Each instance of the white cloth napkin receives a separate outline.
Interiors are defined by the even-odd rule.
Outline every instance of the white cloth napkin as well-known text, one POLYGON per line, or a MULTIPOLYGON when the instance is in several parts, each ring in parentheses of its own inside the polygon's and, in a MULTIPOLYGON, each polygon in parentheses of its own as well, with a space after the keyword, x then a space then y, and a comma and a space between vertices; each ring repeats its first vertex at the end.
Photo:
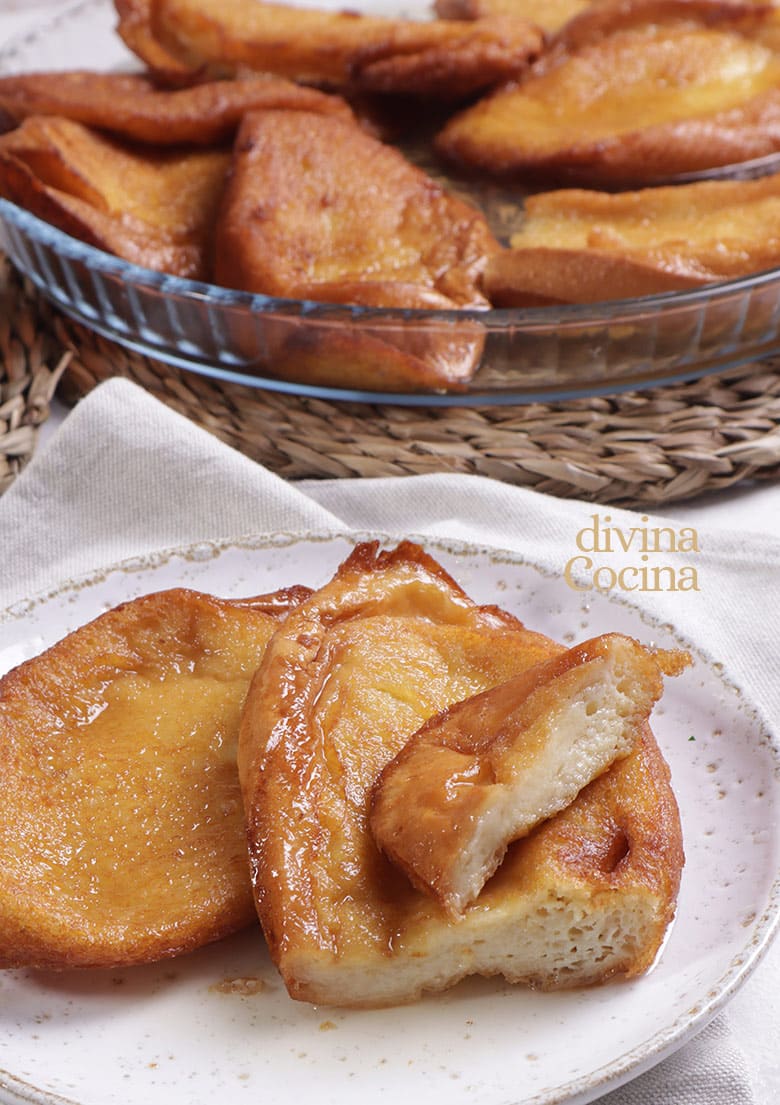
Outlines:
MULTIPOLYGON (((625 530, 641 522, 634 513, 557 499, 475 477, 445 475, 383 480, 305 482, 293 487, 216 440, 126 381, 114 380, 100 386, 77 407, 0 502, 0 608, 65 580, 125 558, 191 542, 267 532, 374 530, 395 535, 421 534, 444 536, 516 550, 559 574, 575 551, 575 536, 597 511, 625 530)), ((706 642, 711 655, 728 657, 731 672, 768 719, 780 729, 780 664, 776 658, 780 610, 780 541, 754 533, 697 529, 701 551, 696 557, 701 591, 684 594, 685 627, 692 640, 706 642)), ((780 960, 774 948, 758 971, 763 983, 751 980, 739 997, 739 1019, 730 1010, 670 1059, 603 1099, 613 1105, 774 1105, 780 1086, 780 1060, 777 1055, 780 960), (750 989, 760 997, 761 1017, 748 999, 750 989)), ((630 598, 664 620, 679 622, 680 594, 634 592, 630 598)))

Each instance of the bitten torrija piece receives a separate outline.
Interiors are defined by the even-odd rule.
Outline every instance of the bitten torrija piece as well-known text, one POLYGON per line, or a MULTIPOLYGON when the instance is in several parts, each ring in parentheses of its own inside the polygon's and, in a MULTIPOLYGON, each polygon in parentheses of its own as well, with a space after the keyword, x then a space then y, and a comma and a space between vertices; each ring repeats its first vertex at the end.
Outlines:
POLYGON ((420 888, 432 894, 452 917, 460 916, 499 867, 509 845, 570 804, 580 791, 619 759, 629 754, 663 689, 662 671, 678 669, 686 654, 653 654, 632 639, 618 634, 606 634, 568 650, 497 687, 457 704, 425 723, 381 774, 372 795, 370 825, 377 844, 420 888))
POLYGON ((413 1001, 426 991, 442 991, 470 973, 502 974, 509 980, 548 988, 583 984, 640 973, 652 962, 674 910, 682 860, 679 818, 666 767, 648 728, 642 725, 633 751, 580 793, 573 804, 510 848, 498 872, 459 921, 453 922, 430 896, 419 891, 379 850, 369 828, 369 797, 382 771, 425 721, 457 702, 494 687, 566 651, 498 609, 475 605, 431 557, 405 542, 396 549, 381 553, 375 544, 358 546, 333 578, 289 616, 274 637, 250 686, 241 723, 239 765, 257 907, 272 956, 292 997, 320 1004, 378 1006, 413 1001))

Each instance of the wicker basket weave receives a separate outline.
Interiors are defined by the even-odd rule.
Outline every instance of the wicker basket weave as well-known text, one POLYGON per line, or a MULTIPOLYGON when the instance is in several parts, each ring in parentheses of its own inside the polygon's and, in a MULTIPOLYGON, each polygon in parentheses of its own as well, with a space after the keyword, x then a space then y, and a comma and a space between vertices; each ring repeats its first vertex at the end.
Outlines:
POLYGON ((79 399, 105 378, 120 375, 139 383, 160 400, 285 478, 390 476, 439 472, 477 473, 560 496, 634 506, 659 506, 750 479, 780 478, 780 361, 749 364, 698 381, 613 396, 505 407, 447 408, 411 408, 386 404, 335 403, 268 392, 246 386, 213 381, 133 353, 64 318, 35 295, 6 265, 0 272, 3 312, 0 321, 0 458, 0 487, 7 485, 35 447, 35 429, 46 416, 48 401, 61 374, 59 394, 67 403, 79 399))

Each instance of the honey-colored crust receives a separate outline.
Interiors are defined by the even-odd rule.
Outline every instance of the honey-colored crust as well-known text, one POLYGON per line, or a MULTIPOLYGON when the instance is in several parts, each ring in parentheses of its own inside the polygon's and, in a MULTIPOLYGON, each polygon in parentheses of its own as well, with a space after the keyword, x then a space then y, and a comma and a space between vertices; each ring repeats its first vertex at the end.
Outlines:
POLYGON ((184 63, 164 47, 154 34, 151 24, 152 0, 114 0, 114 5, 118 16, 117 33, 131 52, 143 61, 158 82, 173 86, 189 84, 198 77, 198 70, 184 63))
POLYGON ((683 0, 666 0, 660 7, 666 14, 680 8, 683 16, 658 20, 654 4, 614 5, 584 13, 561 31, 558 40, 524 80, 497 91, 452 118, 437 137, 436 148, 448 160, 500 176, 527 176, 620 186, 650 182, 769 154, 780 148, 778 18, 774 9, 746 4, 742 21, 733 16, 738 5, 685 4, 683 0), (611 24, 604 13, 615 16, 611 24))
POLYGON ((0 679, 0 967, 59 968, 143 963, 182 953, 253 922, 254 914, 235 757, 240 711, 249 681, 278 622, 308 592, 302 588, 234 603, 183 589, 161 592, 128 602, 97 618, 0 679))
POLYGON ((153 0, 149 11, 148 34, 184 68, 230 74, 245 68, 339 88, 347 86, 365 91, 401 93, 459 99, 517 76, 542 49, 542 33, 523 19, 490 18, 473 22, 417 22, 243 0, 153 0))
POLYGON ((775 174, 754 180, 711 182, 645 189, 617 194, 569 189, 528 197, 522 226, 512 238, 512 248, 490 258, 484 278, 484 289, 496 307, 521 306, 533 302, 590 302, 682 290, 771 268, 780 262, 780 236, 772 232, 780 214, 780 175, 775 174))
MULTIPOLYGON (((499 248, 482 214, 442 189, 394 149, 381 143, 350 122, 304 112, 262 111, 246 115, 237 138, 231 174, 217 220, 214 280, 224 286, 281 297, 367 306, 450 309, 488 306, 478 284, 488 256, 499 248)), ((263 328, 269 369, 277 375, 319 385, 361 387, 366 381, 390 391, 463 386, 475 372, 483 349, 483 330, 475 323, 424 329, 365 322, 354 333, 317 321, 270 317, 263 328)))
POLYGON ((360 50, 355 62, 352 79, 357 88, 376 93, 391 94, 395 93, 457 101, 461 101, 521 75, 543 49, 542 31, 526 20, 510 16, 492 15, 465 23, 435 21, 408 26, 394 35, 392 44, 372 45, 360 50), (417 45, 421 26, 429 28, 424 36, 431 41, 417 45), (457 30, 449 34, 447 26, 457 30))
POLYGON ((718 276, 691 263, 644 259, 622 256, 608 252, 546 247, 518 247, 492 257, 486 269, 483 286, 493 305, 498 308, 545 306, 572 303, 587 303, 639 297, 697 288, 717 280, 718 276))
MULTIPOLYGON (((348 331, 309 319, 304 323, 294 319, 274 319, 265 325, 266 355, 265 369, 276 377, 318 386, 377 390, 385 392, 412 392, 426 390, 462 391, 474 375, 484 350, 484 334, 478 323, 458 323, 447 328, 424 330, 395 326, 373 326, 366 320, 359 329, 348 331)), ((248 349, 255 348, 250 334, 248 349)), ((378 291, 385 291, 387 287, 376 286, 378 291)))
POLYGON ((481 213, 447 192, 393 148, 384 145, 350 122, 311 113, 268 110, 247 115, 236 140, 231 177, 220 211, 216 250, 215 278, 223 285, 278 296, 372 305, 423 307, 485 306, 477 285, 488 255, 499 248, 481 213))
POLYGON ((17 123, 33 115, 59 116, 141 142, 162 145, 191 144, 210 145, 229 140, 248 111, 267 108, 321 112, 349 119, 353 114, 343 100, 277 77, 258 75, 232 81, 206 82, 179 90, 161 91, 149 76, 140 75, 72 71, 23 74, 0 77, 0 111, 17 123))
POLYGON ((451 916, 458 917, 476 897, 505 856, 508 844, 529 834, 536 825, 566 808, 586 785, 632 751, 639 732, 663 691, 662 670, 655 655, 632 639, 613 633, 586 641, 485 692, 454 705, 426 722, 382 771, 371 793, 369 826, 380 849, 422 890, 431 894, 451 916))
POLYGON ((251 684, 241 723, 238 759, 257 907, 272 955, 292 997, 319 1003, 364 1006, 415 1000, 424 990, 443 989, 470 972, 503 973, 514 980, 549 986, 600 980, 615 973, 634 974, 653 957, 671 913, 679 871, 679 825, 665 770, 649 734, 627 766, 576 815, 570 814, 550 853, 527 862, 514 845, 500 871, 457 925, 449 922, 437 904, 416 889, 377 849, 368 827, 368 796, 380 773, 422 723, 447 706, 496 685, 562 651, 554 642, 531 632, 506 613, 475 605, 435 562, 415 546, 407 543, 381 554, 375 544, 359 546, 333 579, 289 616, 271 644, 251 684), (640 916, 638 949, 629 953, 630 940, 605 953, 606 937, 594 936, 596 951, 585 956, 586 966, 568 971, 565 962, 545 969, 541 958, 528 962, 523 925, 544 927, 541 910, 555 911, 559 893, 595 922, 602 911, 640 916), (618 827, 631 838, 631 861, 603 868, 618 827), (576 845, 578 825, 593 822, 595 836, 576 845), (641 789, 635 814, 628 780, 641 789), (653 837, 639 817, 646 806, 653 837), (515 873, 499 884, 505 869, 515 873))
POLYGON ((229 164, 229 154, 220 150, 170 151, 132 148, 69 119, 32 115, 19 128, 0 137, 0 194, 77 238, 144 267, 194 279, 205 279, 210 267, 210 239, 229 164))
POLYGON ((773 5, 759 0, 598 0, 585 5, 560 27, 558 33, 551 38, 545 64, 553 63, 557 53, 575 51, 620 31, 651 26, 687 26, 692 28, 733 24, 736 28, 749 30, 762 24, 771 16, 773 5))

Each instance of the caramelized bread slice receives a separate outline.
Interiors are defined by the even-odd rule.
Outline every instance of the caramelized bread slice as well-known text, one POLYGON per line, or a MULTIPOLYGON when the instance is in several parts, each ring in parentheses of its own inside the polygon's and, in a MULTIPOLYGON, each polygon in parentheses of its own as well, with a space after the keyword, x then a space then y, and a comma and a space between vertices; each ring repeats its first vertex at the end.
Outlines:
POLYGON ((370 825, 377 844, 408 876, 415 886, 432 894, 452 917, 459 917, 498 868, 510 843, 527 835, 535 826, 568 806, 585 786, 633 749, 640 730, 662 692, 662 672, 676 657, 651 654, 636 641, 618 634, 608 634, 583 643, 493 689, 455 705, 426 723, 382 772, 372 793, 370 825))
POLYGON ((421 724, 448 706, 497 685, 564 651, 552 641, 529 631, 506 613, 475 605, 432 559, 406 542, 393 551, 379 553, 375 545, 359 546, 333 579, 290 615, 273 639, 251 685, 242 716, 238 758, 258 912, 274 959, 293 998, 342 1006, 379 1006, 415 1000, 425 990, 443 990, 469 973, 497 974, 542 986, 572 985, 642 971, 654 957, 674 909, 681 859, 679 823, 666 769, 648 731, 632 754, 586 789, 571 807, 510 848, 504 864, 460 922, 452 923, 437 903, 417 889, 377 848, 368 825, 370 793, 381 773, 421 724))
POLYGON ((493 305, 500 308, 545 306, 569 303, 589 303, 617 299, 628 299, 696 288, 718 280, 718 276, 690 259, 658 249, 653 257, 627 256, 605 250, 581 250, 563 247, 529 246, 504 251, 492 258, 486 270, 484 285, 493 305))
MULTIPOLYGON (((490 253, 499 248, 481 213, 448 193, 394 149, 372 138, 353 123, 310 113, 269 111, 248 114, 239 130, 231 175, 217 223, 215 277, 220 285, 276 296, 377 307, 439 308, 486 307, 478 282, 490 253)), ((474 323, 410 328, 397 322, 363 322, 352 331, 314 319, 267 319, 265 329, 270 367, 279 376, 291 375, 302 382, 398 391, 463 385, 474 372, 483 348, 482 329, 474 323)))
POLYGON ((117 32, 129 50, 142 60, 158 81, 173 86, 187 84, 198 78, 198 70, 183 62, 163 46, 154 34, 151 24, 152 0, 113 0, 118 17, 117 32))
POLYGON ((380 306, 386 288, 386 306, 486 306, 477 284, 488 255, 499 248, 482 214, 445 190, 391 147, 383 144, 352 123, 312 113, 268 110, 247 115, 237 137, 231 177, 221 208, 216 247, 216 274, 219 284, 270 295, 380 306))
POLYGON ((0 77, 0 112, 16 124, 33 115, 57 116, 102 129, 136 141, 162 145, 184 144, 209 145, 231 138, 245 113, 251 110, 266 108, 318 111, 351 119, 351 111, 344 101, 312 89, 305 88, 279 77, 257 75, 240 80, 206 82, 187 88, 169 91, 159 89, 149 77, 138 74, 95 73, 86 71, 23 74, 0 77))
MULTIPOLYGON (((587 24, 579 36, 564 27, 559 42, 523 82, 499 90, 452 118, 437 137, 437 149, 449 160, 500 175, 538 175, 614 185, 649 182, 769 154, 780 148, 780 54, 778 50, 778 17, 775 9, 745 5, 745 20, 734 20, 730 5, 723 5, 726 16, 719 22, 711 11, 698 19, 653 21, 649 4, 646 26, 637 19, 618 29, 587 24)), ((694 17, 701 4, 682 9, 694 17)), ((676 6, 667 0, 664 10, 676 6)))
POLYGON ((0 966, 55 968, 143 963, 184 952, 249 924, 254 916, 236 760, 239 714, 250 679, 277 624, 305 592, 304 588, 244 601, 228 601, 182 589, 147 595, 111 610, 5 676, 0 685, 0 966))
POLYGON ((144 267, 195 279, 206 279, 210 269, 210 239, 231 156, 219 150, 172 151, 124 145, 79 123, 60 118, 32 116, 17 129, 0 138, 0 194, 75 237, 144 267))
MULTIPOLYGON (((342 323, 281 317, 266 321, 263 332, 263 367, 276 377, 310 385, 380 392, 462 391, 477 369, 484 347, 484 334, 479 324, 471 322, 415 324, 412 328, 393 319, 388 325, 363 319, 350 331, 342 323)), ((434 293, 421 293, 415 305, 423 308, 442 307, 441 298, 434 293)), ((388 288, 377 286, 384 307, 392 304, 388 288)), ((248 334, 247 350, 258 352, 256 335, 248 334)), ((403 289, 403 307, 416 302, 407 289, 403 289)))
POLYGON ((512 249, 491 257, 486 270, 483 286, 495 305, 505 307, 541 302, 588 302, 651 294, 693 287, 772 268, 780 262, 780 234, 773 232, 780 216, 780 174, 754 180, 711 182, 652 188, 617 194, 571 189, 536 195, 526 200, 523 225, 511 240, 512 249))
POLYGON ((439 21, 411 24, 395 30, 391 42, 375 41, 363 47, 355 57, 352 82, 358 89, 379 94, 404 94, 422 98, 461 101, 520 76, 543 50, 543 35, 540 29, 524 19, 492 15, 469 22, 439 21), (427 28, 421 36, 420 27, 427 28))
POLYGON ((329 86, 450 98, 462 98, 517 76, 542 49, 542 32, 523 19, 491 18, 473 22, 411 21, 340 12, 315 10, 253 0, 151 0, 147 34, 185 69, 232 74, 244 68, 329 86))

